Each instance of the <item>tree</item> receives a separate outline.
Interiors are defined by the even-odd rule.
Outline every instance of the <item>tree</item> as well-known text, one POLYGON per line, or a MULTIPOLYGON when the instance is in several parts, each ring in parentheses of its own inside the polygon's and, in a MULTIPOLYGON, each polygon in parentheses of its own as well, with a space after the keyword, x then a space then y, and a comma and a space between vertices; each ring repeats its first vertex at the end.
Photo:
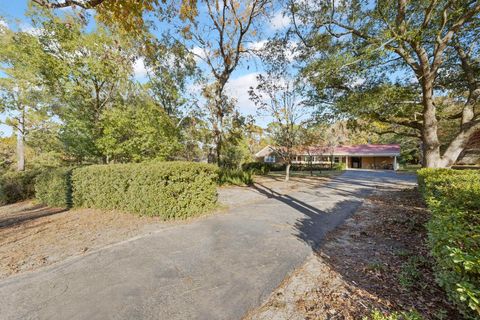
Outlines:
POLYGON ((134 52, 122 37, 114 35, 107 29, 100 25, 92 32, 86 32, 84 22, 72 15, 58 17, 40 12, 35 12, 32 25, 44 31, 37 37, 45 57, 39 73, 53 98, 50 106, 63 123, 63 127, 60 131, 60 137, 64 144, 66 153, 75 160, 81 162, 85 160, 97 162, 107 160, 98 148, 96 142, 102 135, 101 118, 104 111, 122 104, 122 93, 128 92, 131 85, 132 65, 134 58, 134 52))
POLYGON ((107 157, 110 162, 138 162, 151 159, 167 160, 171 159, 180 148, 179 139, 179 132, 171 118, 169 118, 165 111, 154 104, 150 97, 146 96, 142 97, 131 97, 124 106, 109 109, 104 112, 101 119, 102 133, 101 137, 96 141, 97 146, 107 157))
POLYGON ((42 53, 35 37, 25 32, 20 32, 16 33, 6 28, 0 29, 0 61, 1 65, 0 70, 4 71, 5 77, 0 78, 0 112, 4 112, 6 116, 5 124, 12 127, 17 136, 17 170, 21 171, 25 170, 25 142, 29 133, 34 130, 49 118, 44 104, 45 98, 44 89, 38 75, 38 63, 42 53))
POLYGON ((421 135, 423 149, 424 167, 443 167, 452 165, 465 146, 470 136, 480 128, 480 120, 477 106, 480 95, 478 76, 478 46, 480 1, 417 1, 397 0, 394 5, 389 1, 376 1, 372 3, 366 1, 334 3, 334 1, 323 1, 313 5, 303 2, 292 1, 290 7, 296 31, 305 45, 308 51, 316 55, 308 71, 322 97, 327 86, 350 93, 356 89, 347 75, 358 74, 371 81, 357 87, 375 91, 384 70, 388 73, 382 80, 386 83, 392 82, 392 74, 405 78, 399 90, 403 91, 405 84, 411 85, 411 71, 415 78, 415 89, 418 93, 414 100, 387 102, 380 106, 385 110, 391 110, 394 116, 375 115, 377 120, 398 125, 421 135), (442 154, 438 128, 441 115, 438 111, 436 103, 437 94, 454 93, 463 92, 455 98, 463 103, 461 109, 455 116, 459 119, 456 132, 442 154), (441 86, 442 70, 447 70, 454 66, 463 81, 452 84, 455 88, 441 86), (406 111, 407 118, 395 116, 398 110, 406 111))
MULTIPOLYGON (((97 20, 102 23, 115 28, 123 34, 130 34, 141 35, 145 30, 148 24, 144 18, 150 13, 156 13, 157 17, 167 15, 168 8, 173 6, 167 5, 165 0, 124 0, 120 1, 114 0, 67 0, 63 1, 51 0, 31 0, 38 6, 42 8, 52 10, 68 8, 76 10, 76 14, 83 20, 87 20, 87 10, 95 10, 97 20)), ((181 7, 187 9, 192 1, 183 2, 181 7)))
POLYGON ((94 8, 99 5, 106 1, 107 0, 90 0, 84 1, 68 0, 60 2, 56 1, 57 0, 52 1, 44 0, 34 0, 32 1, 44 7, 56 9, 61 8, 73 7, 77 6, 85 9, 89 9, 94 8))
POLYGON ((225 126, 225 119, 233 112, 232 101, 225 95, 225 87, 232 74, 239 64, 242 57, 248 52, 247 43, 255 39, 257 30, 255 25, 266 13, 270 0, 250 0, 246 1, 230 0, 204 0, 205 12, 201 12, 192 23, 192 17, 184 19, 187 23, 182 29, 184 36, 199 52, 194 54, 206 64, 211 76, 203 90, 207 100, 206 109, 208 111, 211 122, 216 152, 216 161, 220 166, 225 126))
POLYGON ((6 171, 10 169, 10 168, 15 162, 15 151, 16 139, 13 137, 0 137, 0 177, 6 171))
POLYGON ((302 102, 301 98, 301 87, 298 82, 291 78, 289 79, 284 77, 285 73, 276 70, 270 70, 266 75, 259 75, 257 78, 258 84, 256 88, 251 88, 249 92, 252 100, 257 105, 259 112, 273 117, 273 122, 269 129, 271 138, 274 143, 276 153, 282 158, 286 165, 286 170, 285 181, 289 181, 291 164, 293 159, 295 148, 302 145, 301 136, 302 128, 310 121, 308 109, 302 102))

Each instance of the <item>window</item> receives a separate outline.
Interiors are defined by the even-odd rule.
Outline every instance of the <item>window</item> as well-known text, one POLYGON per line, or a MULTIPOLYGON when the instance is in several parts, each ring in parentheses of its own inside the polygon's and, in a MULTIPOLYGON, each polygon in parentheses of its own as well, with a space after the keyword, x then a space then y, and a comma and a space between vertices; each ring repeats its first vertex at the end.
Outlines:
POLYGON ((339 163, 339 157, 334 157, 334 163, 339 163))
POLYGON ((267 156, 264 158, 264 162, 267 163, 275 163, 276 160, 274 155, 270 155, 272 156, 267 156))

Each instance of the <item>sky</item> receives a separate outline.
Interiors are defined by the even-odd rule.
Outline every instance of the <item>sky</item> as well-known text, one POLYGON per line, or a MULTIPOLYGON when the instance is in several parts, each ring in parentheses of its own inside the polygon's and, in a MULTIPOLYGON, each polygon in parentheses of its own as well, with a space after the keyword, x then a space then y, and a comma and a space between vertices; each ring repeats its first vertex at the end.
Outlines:
MULTIPOLYGON (((243 115, 254 115, 258 125, 264 126, 270 121, 269 117, 261 116, 257 114, 255 105, 250 101, 248 91, 249 88, 256 85, 256 77, 262 70, 260 64, 252 58, 246 57, 232 75, 226 89, 228 94, 236 99, 239 110, 243 115)), ((28 0, 0 0, 0 17, 9 22, 13 21, 23 29, 26 30, 33 27, 28 23, 28 17, 24 17, 28 6, 28 0)), ((261 32, 263 38, 259 38, 257 43, 249 43, 249 46, 257 47, 263 44, 269 36, 272 36, 275 32, 280 31, 288 26, 290 22, 288 17, 283 16, 280 10, 275 12, 271 20, 266 22, 265 28, 261 32)), ((142 82, 146 81, 147 71, 141 59, 134 64, 135 77, 138 81, 142 82)), ((11 129, 7 126, 0 124, 0 135, 7 136, 12 134, 11 129)), ((5 115, 0 114, 0 120, 4 119, 5 115)), ((194 90, 190 86, 188 90, 194 90)))

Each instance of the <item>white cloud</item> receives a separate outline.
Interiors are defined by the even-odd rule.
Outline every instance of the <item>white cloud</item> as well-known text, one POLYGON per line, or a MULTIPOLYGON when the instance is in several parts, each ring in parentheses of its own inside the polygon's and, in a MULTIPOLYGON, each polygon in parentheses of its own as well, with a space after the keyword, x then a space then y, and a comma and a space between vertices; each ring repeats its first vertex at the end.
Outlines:
POLYGON ((291 22, 289 17, 286 15, 285 15, 280 11, 276 12, 270 21, 270 29, 275 31, 283 29, 290 25, 291 22))
POLYGON ((136 60, 133 65, 134 76, 137 78, 141 78, 146 76, 147 74, 147 69, 145 65, 144 58, 140 58, 136 60))
POLYGON ((205 50, 201 48, 196 46, 191 49, 190 52, 196 56, 194 57, 197 62, 201 59, 205 59, 206 55, 205 50))
POLYGON ((252 42, 247 45, 248 49, 255 50, 259 50, 263 49, 266 44, 267 44, 267 40, 259 40, 261 41, 252 42))
POLYGON ((38 36, 42 35, 43 31, 42 29, 31 26, 30 24, 22 23, 20 26, 20 30, 23 32, 27 33, 34 36, 38 36))
POLYGON ((0 20, 0 27, 4 28, 8 28, 8 26, 7 22, 1 19, 0 20))
POLYGON ((248 92, 251 87, 256 87, 258 83, 256 78, 259 73, 257 71, 252 73, 246 74, 232 79, 227 83, 226 88, 227 93, 236 99, 240 111, 244 114, 255 114, 257 109, 254 103, 250 100, 250 96, 248 92))

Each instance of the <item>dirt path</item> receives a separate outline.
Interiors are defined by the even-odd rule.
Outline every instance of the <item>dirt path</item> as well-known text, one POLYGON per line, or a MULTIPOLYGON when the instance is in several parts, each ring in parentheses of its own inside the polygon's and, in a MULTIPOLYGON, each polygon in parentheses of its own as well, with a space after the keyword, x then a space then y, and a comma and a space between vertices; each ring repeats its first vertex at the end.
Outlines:
POLYGON ((425 243, 426 239, 426 232, 423 226, 429 216, 416 189, 390 188, 390 190, 377 190, 346 223, 328 235, 322 247, 317 251, 280 286, 261 307, 250 312, 245 320, 298 319, 362 319, 376 309, 386 314, 411 310, 415 310, 426 319, 462 319, 446 300, 445 294, 435 283, 432 271, 432 261, 425 243))

